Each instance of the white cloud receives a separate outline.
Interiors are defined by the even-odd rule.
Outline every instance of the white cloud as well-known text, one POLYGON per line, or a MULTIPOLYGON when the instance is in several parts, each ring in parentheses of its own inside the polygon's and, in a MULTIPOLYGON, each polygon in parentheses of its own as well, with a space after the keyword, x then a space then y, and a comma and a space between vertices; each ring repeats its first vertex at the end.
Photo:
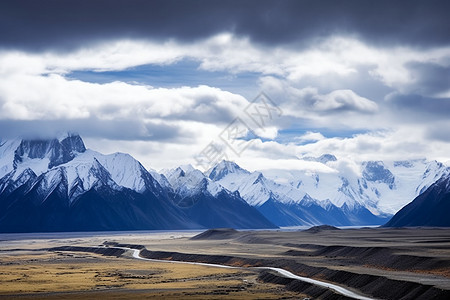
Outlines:
POLYGON ((447 143, 440 143, 441 148, 436 148, 437 143, 431 141, 425 137, 425 129, 420 125, 415 127, 403 127, 393 130, 389 130, 355 135, 347 138, 328 138, 317 142, 304 145, 300 145, 296 148, 299 156, 308 155, 319 155, 328 153, 333 154, 340 158, 359 162, 371 160, 400 160, 404 159, 431 158, 440 156, 446 157, 445 153, 450 150, 450 145, 447 143))
POLYGON ((408 62, 426 62, 446 66, 450 65, 450 48, 414 49, 403 47, 385 48, 369 46, 351 37, 338 36, 325 39, 309 48, 300 50, 277 46, 271 47, 252 44, 248 38, 235 36, 226 32, 192 43, 182 43, 171 40, 160 42, 144 40, 121 40, 95 45, 72 52, 66 53, 47 52, 43 54, 31 54, 15 51, 3 51, 0 55, 0 73, 7 74, 15 70, 45 73, 64 73, 75 70, 93 70, 97 71, 120 70, 146 64, 154 64, 165 65, 174 63, 183 59, 191 59, 200 62, 200 69, 212 71, 227 71, 231 73, 248 72, 256 72, 267 75, 281 76, 292 82, 298 82, 306 76, 320 76, 331 72, 342 76, 357 73, 360 66, 372 66, 371 74, 390 86, 398 88, 414 82, 414 78, 406 66, 408 62))
POLYGON ((320 93, 318 89, 314 87, 310 87, 298 88, 292 85, 288 81, 268 76, 261 78, 261 88, 269 94, 272 98, 279 102, 284 116, 292 119, 293 124, 297 120, 301 120, 309 128, 332 128, 336 130, 345 129, 364 129, 377 130, 381 128, 385 128, 386 123, 382 120, 384 116, 376 102, 360 95, 351 90, 335 90, 328 93, 320 93))
MULTIPOLYGON (((345 159, 354 160, 428 156, 448 159, 449 145, 445 141, 431 142, 428 134, 431 124, 404 125, 400 121, 385 113, 383 102, 368 95, 343 87, 323 91, 314 86, 314 80, 328 74, 344 77, 358 75, 362 67, 368 68, 371 77, 401 93, 409 93, 417 81, 407 64, 412 62, 427 63, 446 67, 450 65, 450 48, 412 49, 403 47, 385 48, 370 46, 351 37, 335 37, 327 39, 307 49, 255 45, 249 38, 235 36, 230 33, 222 33, 213 37, 190 43, 183 43, 170 40, 163 42, 150 41, 120 40, 98 45, 68 53, 30 53, 3 50, 0 54, 0 120, 89 120, 133 122, 133 130, 139 131, 135 141, 121 142, 125 150, 158 167, 177 166, 176 161, 186 163, 223 130, 227 123, 242 113, 242 109, 249 103, 245 98, 222 89, 203 85, 194 87, 156 88, 142 84, 115 82, 101 84, 67 79, 66 75, 72 71, 81 70, 102 71, 121 70, 146 64, 169 65, 185 59, 197 61, 200 69, 208 71, 224 71, 229 73, 254 72, 260 77, 261 87, 282 107, 283 117, 256 133, 264 138, 273 139, 279 136, 281 127, 289 127, 285 118, 311 131, 294 140, 309 143, 304 145, 286 144, 256 140, 240 159, 249 161, 255 168, 259 161, 271 166, 278 165, 282 168, 297 167, 296 155, 309 153, 315 156, 326 153, 332 153, 345 159), (373 131, 347 138, 327 138, 314 128, 363 129, 373 131), (138 141, 140 137, 151 136, 151 128, 170 128, 180 139, 165 141, 138 141), (140 150, 152 148, 151 158, 140 150)), ((91 137, 89 143, 100 151, 117 147, 115 141, 99 142, 91 137)))
POLYGON ((145 86, 133 85, 122 82, 116 82, 101 84, 84 82, 79 80, 69 80, 60 75, 52 74, 47 76, 23 74, 9 77, 5 76, 0 83, 1 104, 0 118, 29 120, 44 119, 71 119, 95 117, 106 120, 130 118, 134 119, 171 118, 200 120, 204 122, 227 122, 249 103, 243 97, 220 89, 206 86, 172 88, 153 88, 145 86))
POLYGON ((245 168, 250 171, 254 171, 277 170, 291 170, 307 172, 334 173, 337 171, 323 164, 316 162, 307 161, 303 161, 298 159, 269 159, 265 157, 247 157, 244 159, 236 159, 237 163, 241 166, 245 168))
POLYGON ((319 141, 325 139, 325 137, 319 132, 313 132, 309 131, 304 134, 300 136, 294 138, 293 140, 301 143, 308 142, 314 142, 319 141))
POLYGON ((313 109, 320 111, 350 110, 372 113, 377 111, 378 107, 376 103, 366 98, 362 97, 358 95, 354 92, 350 90, 336 90, 332 92, 324 95, 315 95, 314 100, 312 104, 313 109))
POLYGON ((270 139, 274 139, 277 137, 278 133, 278 128, 274 126, 266 126, 263 128, 255 128, 254 131, 256 135, 262 138, 270 139))

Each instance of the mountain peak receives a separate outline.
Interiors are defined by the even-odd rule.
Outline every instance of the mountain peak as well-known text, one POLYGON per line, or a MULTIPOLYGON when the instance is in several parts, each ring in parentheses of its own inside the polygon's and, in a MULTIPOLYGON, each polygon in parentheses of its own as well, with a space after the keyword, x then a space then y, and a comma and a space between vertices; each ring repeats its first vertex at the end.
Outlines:
POLYGON ((86 151, 86 148, 82 139, 80 135, 72 133, 68 133, 66 137, 60 141, 61 144, 66 147, 67 150, 74 152, 82 153, 86 151))
POLYGON ((60 165, 72 160, 77 154, 85 152, 86 150, 84 143, 80 136, 76 134, 67 133, 63 138, 59 139, 55 138, 51 139, 22 139, 14 154, 14 167, 26 160, 44 159, 48 159, 48 168, 60 165))
POLYGON ((301 159, 307 161, 312 161, 319 162, 325 164, 331 161, 337 161, 337 159, 334 155, 330 154, 324 154, 319 157, 316 157, 306 156, 301 159))
POLYGON ((177 168, 179 168, 186 173, 192 172, 196 170, 191 164, 185 164, 187 165, 182 165, 179 167, 177 168))
POLYGON ((363 178, 369 181, 376 182, 381 182, 385 183, 390 186, 388 187, 392 190, 395 186, 395 178, 394 176, 389 169, 387 169, 382 161, 369 161, 363 164, 365 168, 364 169, 362 173, 363 174, 363 178))
POLYGON ((216 181, 221 179, 227 175, 228 174, 232 173, 243 172, 248 173, 247 171, 243 169, 238 165, 235 162, 223 160, 221 162, 217 164, 217 165, 206 172, 206 175, 212 180, 216 181))
POLYGON ((334 155, 330 154, 325 154, 321 155, 318 159, 318 161, 324 163, 324 164, 331 161, 337 161, 337 159, 334 155))
POLYGON ((237 164, 235 162, 226 160, 223 160, 217 164, 216 167, 225 168, 230 170, 241 169, 241 167, 237 164))

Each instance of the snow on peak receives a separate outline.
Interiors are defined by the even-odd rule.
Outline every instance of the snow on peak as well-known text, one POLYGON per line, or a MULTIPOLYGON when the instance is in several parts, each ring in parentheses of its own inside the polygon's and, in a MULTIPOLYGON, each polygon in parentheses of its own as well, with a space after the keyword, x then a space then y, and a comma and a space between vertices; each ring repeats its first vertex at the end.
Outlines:
POLYGON ((91 163, 95 159, 109 174, 114 183, 122 187, 128 188, 140 193, 144 192, 146 189, 150 188, 154 191, 160 191, 161 186, 155 178, 135 159, 131 155, 123 153, 115 153, 106 155, 90 150, 86 150, 84 153, 78 156, 72 161, 64 165, 67 167, 71 166, 75 168, 80 164, 86 163, 87 164, 91 163))
POLYGON ((249 172, 243 169, 238 165, 235 163, 230 161, 222 160, 221 162, 217 164, 217 165, 206 172, 206 175, 211 179, 215 181, 217 181, 223 178, 229 174, 232 173, 244 173, 248 174, 249 172))
POLYGON ((331 204, 332 203, 326 200, 320 201, 313 198, 310 195, 306 194, 305 194, 301 201, 300 201, 302 205, 307 207, 310 206, 314 205, 318 205, 324 208, 328 207, 327 206, 327 204, 331 204))
POLYGON ((417 186, 416 191, 416 196, 422 193, 430 186, 435 182, 440 179, 450 174, 450 167, 446 167, 441 163, 434 160, 430 162, 426 163, 426 167, 422 175, 421 181, 419 185, 417 186))
MULTIPOLYGON (((350 209, 359 206, 363 206, 375 214, 394 214, 446 173, 450 169, 438 162, 421 159, 393 161, 370 161, 357 164, 361 171, 360 175, 350 172, 345 168, 337 168, 335 173, 290 171, 287 181, 292 188, 308 193, 313 199, 324 200, 328 199, 335 205, 341 208, 344 204, 350 209)), ((342 162, 338 161, 329 167, 336 167, 342 162)))
POLYGON ((67 133, 63 138, 59 140, 62 145, 66 147, 67 150, 72 152, 73 153, 82 153, 86 151, 86 148, 82 139, 78 134, 74 133, 67 133))
POLYGON ((198 171, 200 170, 195 169, 192 165, 188 164, 186 165, 182 165, 178 168, 182 169, 185 173, 188 173, 196 170, 198 171))
POLYGON ((437 184, 441 185, 445 192, 450 192, 450 176, 449 174, 445 174, 442 178, 437 181, 437 184))
POLYGON ((364 179, 368 181, 377 182, 382 182, 388 184, 391 189, 393 189, 395 185, 395 178, 393 174, 386 168, 383 162, 379 161, 370 161, 363 163, 363 165, 364 169, 362 173, 364 179))
POLYGON ((270 199, 273 199, 282 202, 289 203, 301 201, 305 193, 301 191, 293 189, 291 186, 278 184, 271 180, 266 178, 261 172, 250 172, 241 168, 233 163, 223 162, 216 167, 212 169, 209 177, 231 192, 235 192, 238 191, 241 197, 248 203, 253 206, 260 206, 270 199), (233 172, 228 172, 229 169, 234 170, 233 172))
POLYGON ((0 178, 15 169, 20 172, 28 168, 32 169, 37 175, 39 175, 56 166, 61 165, 70 161, 78 155, 86 151, 84 144, 80 136, 76 134, 67 134, 59 139, 17 139, 2 141, 0 144, 0 178))
POLYGON ((224 189, 223 187, 206 177, 201 171, 196 169, 189 165, 170 170, 166 172, 165 176, 176 194, 183 198, 196 195, 200 193, 206 192, 214 196, 224 189))
MULTIPOLYGON (((31 158, 26 155, 22 156, 21 161, 16 164, 16 174, 20 174, 26 169, 31 169, 38 176, 42 174, 47 175, 50 171, 55 170, 62 169, 66 175, 69 190, 76 186, 80 191, 86 191, 90 189, 99 181, 112 186, 115 188, 122 187, 128 188, 138 192, 144 192, 151 184, 153 188, 160 189, 160 186, 138 161, 128 154, 120 153, 116 153, 108 155, 104 155, 95 151, 85 149, 81 139, 77 136, 73 135, 62 139, 61 144, 72 145, 72 149, 83 151, 84 152, 77 152, 73 159, 53 167, 50 167, 52 160, 51 156, 45 156, 42 158, 31 158)), ((42 154, 38 152, 32 154, 33 157, 42 154)), ((55 139, 52 143, 59 142, 55 139)), ((38 145, 46 145, 44 142, 38 145)), ((54 153, 50 151, 44 153, 54 153)))
POLYGON ((146 170, 138 161, 128 154, 118 152, 113 154, 107 155, 103 155, 95 152, 95 156, 98 160, 106 169, 111 174, 111 178, 120 186, 121 186, 140 192, 144 191, 146 187, 146 183, 143 174, 146 170))
POLYGON ((170 184, 173 180, 179 179, 177 178, 185 176, 186 173, 185 172, 181 167, 176 167, 178 168, 170 169, 166 169, 162 170, 163 175, 166 177, 170 184))
POLYGON ((318 165, 325 164, 336 172, 306 171, 298 170, 290 171, 288 180, 273 180, 258 172, 250 172, 230 161, 222 161, 209 170, 205 174, 188 164, 159 174, 153 170, 147 171, 138 161, 128 154, 118 153, 106 155, 86 149, 81 137, 76 134, 68 133, 56 139, 44 140, 0 140, 0 179, 4 178, 3 182, 11 180, 20 182, 28 178, 45 177, 46 187, 50 189, 63 174, 71 194, 75 196, 95 186, 98 182, 111 185, 115 188, 128 188, 138 192, 143 192, 151 186, 156 190, 163 192, 162 187, 171 188, 182 196, 191 196, 200 193, 208 193, 214 196, 225 189, 231 192, 238 191, 241 197, 251 205, 260 206, 270 199, 286 203, 296 203, 314 201, 325 208, 331 205, 349 208, 363 206, 375 213, 394 213, 413 199, 442 177, 450 175, 450 168, 436 161, 428 161, 424 159, 393 161, 371 161, 355 164, 361 172, 357 174, 340 167, 340 163, 333 154, 325 154, 315 158, 303 158, 303 160, 314 160, 318 165))
POLYGON ((315 157, 307 156, 302 158, 302 160, 319 162, 325 164, 326 164, 331 161, 337 161, 337 159, 334 155, 330 154, 324 154, 319 157, 315 157))
POLYGON ((15 150, 20 146, 21 140, 19 139, 15 139, 13 140, 1 140, 0 143, 0 178, 4 177, 7 174, 14 170, 15 166, 14 165, 15 150))
POLYGON ((149 169, 148 171, 153 178, 158 182, 160 186, 166 188, 170 187, 170 184, 167 178, 164 174, 159 173, 155 170, 153 169, 149 169))
POLYGON ((84 154, 77 157, 70 162, 63 165, 59 168, 52 169, 44 175, 46 176, 51 171, 60 169, 64 171, 67 181, 69 195, 70 200, 72 200, 77 196, 82 193, 89 190, 98 184, 103 184, 118 188, 115 182, 111 178, 110 173, 105 168, 97 159, 94 154, 96 152, 87 150, 84 154))

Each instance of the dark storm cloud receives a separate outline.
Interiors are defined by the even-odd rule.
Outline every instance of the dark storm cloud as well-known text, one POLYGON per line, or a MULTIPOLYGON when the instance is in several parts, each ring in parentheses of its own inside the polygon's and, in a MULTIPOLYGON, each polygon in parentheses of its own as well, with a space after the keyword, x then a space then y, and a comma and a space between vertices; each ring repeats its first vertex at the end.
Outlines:
POLYGON ((86 1, 74 0, 5 0, 0 2, 0 45, 7 48, 21 48, 31 50, 41 50, 46 48, 63 49, 82 46, 83 44, 119 37, 160 39, 173 38, 185 41, 189 41, 210 36, 218 32, 229 31, 239 35, 248 36, 254 41, 267 44, 285 44, 308 45, 311 38, 319 38, 338 33, 355 35, 365 41, 377 44, 407 44, 417 46, 424 46, 449 44, 450 23, 447 16, 450 9, 450 1, 443 0, 373 1, 352 0, 348 1, 331 0, 327 1, 306 0, 300 1, 223 1, 199 0, 195 1, 93 0, 86 1))
POLYGON ((191 138, 193 134, 177 126, 173 126, 161 124, 145 123, 137 121, 123 120, 102 120, 95 118, 88 118, 90 119, 54 120, 0 120, 0 137, 5 138, 14 138, 18 136, 28 138, 52 138, 63 132, 76 132, 80 134, 84 137, 99 138, 103 138, 115 140, 127 140, 132 141, 136 140, 153 141, 175 142, 181 138, 191 138))
POLYGON ((414 93, 429 95, 437 94, 448 91, 450 87, 450 66, 446 67, 438 65, 431 63, 427 63, 411 62, 405 65, 409 70, 414 81, 411 88, 414 93))

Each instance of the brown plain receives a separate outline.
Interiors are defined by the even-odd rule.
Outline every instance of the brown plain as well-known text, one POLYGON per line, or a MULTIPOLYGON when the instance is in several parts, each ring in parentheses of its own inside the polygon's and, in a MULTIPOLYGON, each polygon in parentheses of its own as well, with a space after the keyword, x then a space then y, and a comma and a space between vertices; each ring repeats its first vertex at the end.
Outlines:
MULTIPOLYGON (((299 275, 329 281, 333 273, 360 276, 368 275, 394 282, 402 282, 426 285, 445 292, 450 291, 450 229, 392 229, 368 228, 362 229, 300 231, 212 231, 200 238, 190 239, 199 232, 152 233, 146 232, 114 233, 59 234, 38 236, 34 235, 0 235, 0 298, 36 299, 40 298, 71 299, 85 298, 136 299, 155 298, 176 299, 187 298, 192 299, 219 298, 244 299, 296 299, 309 296, 301 291, 288 290, 284 285, 262 282, 257 271, 246 269, 230 269, 173 263, 142 261, 133 259, 129 253, 118 257, 108 257, 86 252, 46 251, 41 249, 62 246, 98 246, 108 242, 145 246, 150 251, 186 254, 195 260, 195 255, 202 254, 217 257, 223 256, 239 258, 244 266, 256 262, 268 266, 277 266, 283 262, 285 268, 299 275)), ((371 290, 367 289, 365 295, 371 295, 371 290)), ((349 289, 358 290, 350 285, 349 289)))

